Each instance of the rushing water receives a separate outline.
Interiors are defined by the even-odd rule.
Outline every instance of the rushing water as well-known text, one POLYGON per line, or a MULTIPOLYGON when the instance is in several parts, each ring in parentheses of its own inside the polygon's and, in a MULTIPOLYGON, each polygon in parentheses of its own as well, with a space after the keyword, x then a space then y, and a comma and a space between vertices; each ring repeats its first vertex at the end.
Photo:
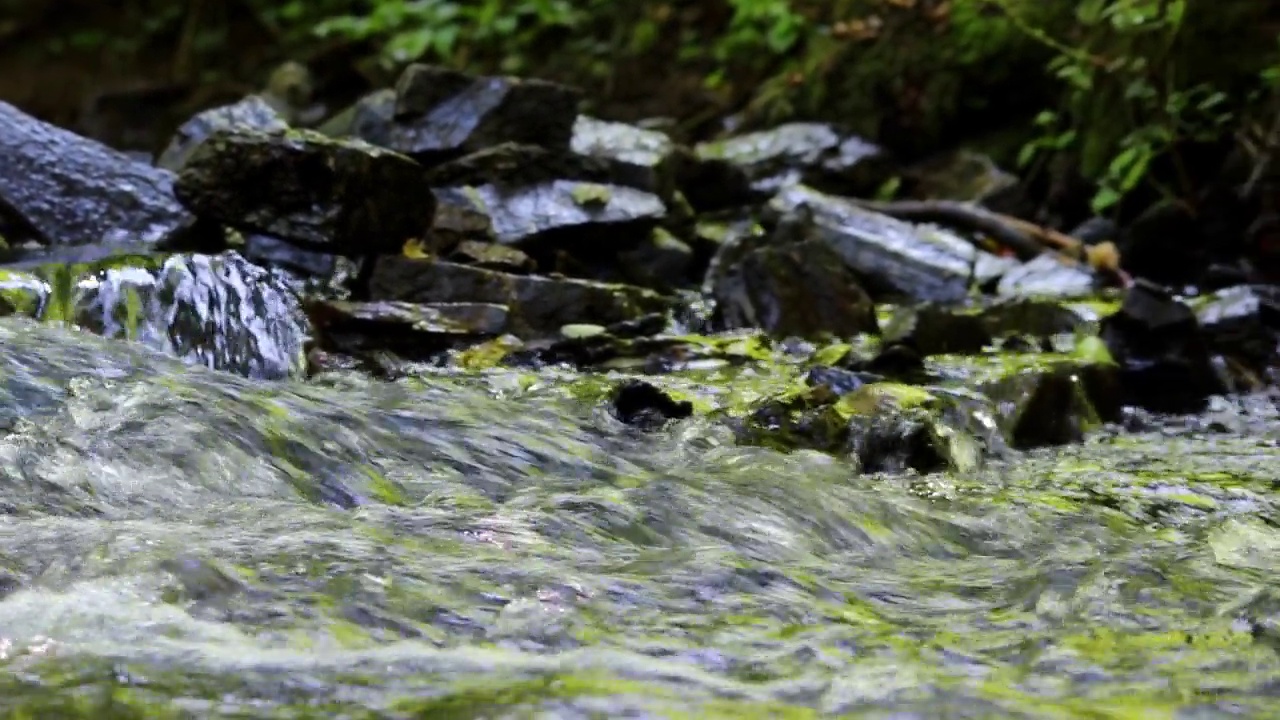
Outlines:
POLYGON ((319 384, 255 381, 182 364, 131 344, 12 319, 0 321, 0 664, 0 712, 11 717, 602 717, 1145 718, 1274 717, 1280 714, 1280 549, 1276 410, 1270 399, 1254 398, 1212 422, 1167 422, 1135 434, 1101 434, 1085 445, 1035 453, 973 476, 855 476, 844 463, 819 455, 736 447, 700 420, 653 434, 627 428, 555 377, 503 374, 379 384, 337 379, 319 384))

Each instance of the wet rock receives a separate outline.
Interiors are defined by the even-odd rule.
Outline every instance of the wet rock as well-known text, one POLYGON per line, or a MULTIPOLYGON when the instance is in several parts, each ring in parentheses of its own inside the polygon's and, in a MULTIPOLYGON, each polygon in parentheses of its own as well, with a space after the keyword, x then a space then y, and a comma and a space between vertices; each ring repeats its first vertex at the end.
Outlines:
POLYGON ((646 239, 633 249, 618 253, 619 270, 623 279, 634 284, 662 291, 669 291, 688 285, 695 258, 693 248, 662 228, 655 228, 646 239))
POLYGON ((490 218, 497 241, 509 245, 531 245, 539 243, 557 246, 587 245, 599 246, 599 234, 608 233, 617 246, 625 247, 645 237, 666 214, 666 205, 653 193, 609 183, 607 170, 589 160, 530 146, 504 145, 470 155, 432 171, 430 178, 443 202, 461 203, 458 198, 468 198, 490 218))
POLYGON ((169 144, 156 161, 157 166, 176 172, 180 170, 186 159, 193 149, 215 132, 222 130, 249 129, 270 132, 287 130, 289 126, 276 110, 260 96, 251 95, 238 102, 200 112, 179 127, 169 144))
POLYGON ((436 201, 436 209, 434 221, 424 246, 437 253, 448 253, 462 242, 476 242, 489 244, 497 241, 491 220, 478 198, 470 193, 445 190, 432 190, 436 201))
POLYGON ((193 363, 256 378, 280 379, 301 372, 304 365, 302 345, 310 331, 286 279, 254 265, 233 251, 215 256, 178 254, 163 258, 150 257, 116 258, 100 264, 44 265, 28 273, 8 272, 0 283, 0 295, 15 312, 48 322, 68 322, 104 337, 136 341, 193 363))
POLYGON ((353 137, 381 147, 387 147, 390 143, 396 104, 396 94, 394 89, 384 88, 367 94, 350 106, 336 114, 316 128, 318 132, 334 138, 353 137))
POLYGON ((256 264, 269 267, 279 267, 310 276, 323 276, 332 274, 338 257, 332 254, 303 249, 277 238, 254 233, 244 237, 243 255, 256 264))
POLYGON ((9 104, 0 102, 0 157, 4 158, 4 169, 0 173, 0 215, 12 215, 46 245, 58 246, 103 243, 145 248, 167 240, 189 228, 193 218, 173 195, 174 174, 136 161, 101 144, 30 117, 9 104))
POLYGON ((979 353, 999 340, 1015 335, 1024 338, 1046 339, 1059 334, 1073 332, 1088 325, 1088 318, 1077 310, 1054 300, 1018 298, 991 302, 976 306, 952 306, 929 303, 898 308, 885 326, 883 336, 886 341, 909 339, 923 355, 979 353))
POLYGON ((668 201, 675 191, 675 181, 681 156, 674 142, 665 133, 642 129, 628 124, 601 120, 581 114, 576 120, 570 147, 574 153, 603 160, 609 164, 611 180, 618 184, 648 191, 668 201))
POLYGON ((741 169, 749 177, 753 190, 771 193, 790 185, 803 183, 824 192, 843 195, 864 196, 872 193, 891 175, 893 165, 887 153, 881 148, 858 137, 844 134, 831 125, 799 122, 695 146, 695 152, 699 159, 727 161, 741 169))
POLYGON ((993 370, 986 377, 974 378, 975 387, 992 400, 1001 431, 1012 448, 1023 449, 1080 442, 1089 431, 1100 427, 1102 423, 1118 421, 1121 416, 1119 367, 1112 363, 1030 354, 1026 355, 1005 355, 992 360, 993 370))
POLYGON ((952 418, 970 412, 948 399, 917 387, 876 381, 840 395, 824 383, 765 400, 736 427, 739 442, 790 451, 802 448, 843 455, 858 461, 862 472, 901 472, 906 469, 927 472, 949 469, 966 472, 980 466, 985 446, 952 418))
POLYGON ((769 193, 753 190, 751 179, 743 168, 727 160, 702 157, 685 148, 677 151, 681 158, 676 164, 676 185, 691 207, 698 213, 712 212, 741 207, 766 199, 769 193))
POLYGON ((436 203, 420 167, 409 159, 356 140, 333 140, 313 131, 300 130, 276 133, 241 130, 216 132, 191 152, 174 188, 178 196, 195 214, 244 230, 270 235, 309 248, 333 253, 359 255, 399 251, 408 239, 424 237, 431 224, 436 203))
POLYGON ((971 245, 958 237, 939 229, 911 224, 865 210, 850 202, 803 186, 784 189, 769 204, 770 209, 785 214, 806 205, 812 214, 815 235, 834 249, 846 265, 863 277, 871 292, 886 291, 919 300, 943 302, 957 302, 967 297, 974 251, 971 245))
POLYGON ((998 167, 988 156, 967 150, 961 149, 913 165, 903 171, 909 196, 919 199, 939 199, 985 203, 995 200, 1018 186, 1018 178, 998 167))
POLYGON ((811 387, 824 386, 837 395, 843 395, 851 392, 871 382, 876 382, 879 378, 865 374, 834 367, 816 366, 807 371, 804 377, 805 384, 811 387))
POLYGON ((1199 223, 1193 212, 1182 203, 1170 200, 1157 203, 1148 208, 1123 229, 1118 244, 1125 270, 1135 277, 1147 278, 1157 283, 1176 286, 1194 282, 1206 265, 1202 256, 1206 243, 1199 223))
POLYGON ((776 337, 795 336, 804 338, 847 337, 866 332, 878 333, 874 304, 854 273, 846 266, 837 252, 821 240, 808 240, 798 243, 784 243, 751 249, 738 262, 720 267, 712 286, 718 324, 727 329, 758 327, 776 337))
POLYGON ((1196 316, 1210 349, 1240 363, 1251 372, 1259 374, 1275 364, 1277 356, 1277 339, 1280 334, 1280 290, 1274 286, 1240 286, 1222 290, 1205 297, 1195 304, 1196 316))
POLYGON ((464 240, 451 250, 448 259, 452 262, 503 272, 518 274, 526 274, 535 270, 535 263, 528 255, 517 249, 495 243, 464 240))
POLYGON ((369 281, 369 300, 391 300, 423 303, 456 302, 490 303, 509 306, 511 332, 524 336, 556 334, 561 326, 577 323, 609 324, 634 319, 652 312, 664 312, 669 302, 655 293, 637 287, 573 279, 509 274, 447 262, 411 259, 400 256, 385 256, 377 259, 369 281))
POLYGON ((921 383, 926 382, 929 378, 924 360, 924 355, 911 337, 907 337, 884 342, 870 358, 861 358, 851 352, 839 361, 842 367, 856 372, 867 373, 883 378, 889 378, 905 382, 921 383))
POLYGON ((317 300, 306 303, 306 311, 317 334, 317 347, 324 351, 355 355, 374 350, 384 350, 409 360, 423 360, 463 343, 479 341, 502 334, 507 327, 508 309, 503 305, 480 303, 448 303, 420 304, 393 301, 363 302, 317 300))
POLYGON ((1029 298, 1037 297, 1076 298, 1087 297, 1095 293, 1098 288, 1096 277, 1085 266, 1063 262, 1051 254, 1045 253, 1004 273, 997 286, 998 296, 1029 298))
POLYGON ((480 77, 437 66, 415 64, 406 68, 396 86, 395 120, 386 146, 430 165, 504 142, 530 144, 555 149, 569 149, 582 95, 580 90, 543 80, 508 77, 480 77))
POLYGON ((1193 412, 1203 407, 1208 397, 1224 390, 1210 359, 1209 349, 1195 313, 1165 289, 1150 282, 1138 281, 1127 293, 1120 309, 1101 321, 1101 337, 1111 355, 1120 366, 1120 381, 1125 401, 1157 412, 1193 412))
POLYGON ((689 418, 693 413, 692 402, 675 400, 666 392, 647 382, 632 379, 616 388, 611 398, 611 407, 615 416, 622 423, 647 429, 655 429, 665 425, 668 421, 689 418))

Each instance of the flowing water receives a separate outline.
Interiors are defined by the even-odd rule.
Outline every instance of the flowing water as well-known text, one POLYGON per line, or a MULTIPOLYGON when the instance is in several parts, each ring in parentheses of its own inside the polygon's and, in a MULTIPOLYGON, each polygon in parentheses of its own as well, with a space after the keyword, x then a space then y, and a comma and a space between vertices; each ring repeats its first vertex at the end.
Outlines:
POLYGON ((9 318, 0 322, 0 707, 7 717, 706 718, 845 716, 875 718, 1199 718, 1280 716, 1280 533, 1277 529, 1280 420, 1269 398, 1250 398, 1212 422, 1170 421, 1130 434, 1102 433, 1083 445, 1033 453, 970 476, 858 476, 839 459, 734 446, 706 421, 696 419, 656 433, 617 424, 581 387, 556 376, 506 372, 383 383, 336 377, 322 383, 253 380, 171 360, 143 346, 9 318))

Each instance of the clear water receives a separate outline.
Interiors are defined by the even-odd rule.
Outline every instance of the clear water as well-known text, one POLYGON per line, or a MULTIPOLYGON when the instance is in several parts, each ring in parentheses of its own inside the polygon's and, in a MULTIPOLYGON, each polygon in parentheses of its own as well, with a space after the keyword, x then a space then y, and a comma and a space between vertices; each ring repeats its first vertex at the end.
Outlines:
MULTIPOLYGON (((605 384, 508 371, 380 384, 342 377, 315 384, 250 380, 165 358, 142 346, 9 318, 0 322, 0 708, 7 717, 708 718, 844 716, 874 718, 1260 718, 1280 716, 1280 630, 1277 417, 1270 400, 1254 398, 1213 427, 1171 421, 1142 434, 1099 435, 1085 445, 1038 452, 970 476, 857 476, 838 459, 733 446, 705 419, 649 434, 616 424, 593 398, 605 384)), ((710 398, 751 393, 760 379, 687 378, 710 398)))

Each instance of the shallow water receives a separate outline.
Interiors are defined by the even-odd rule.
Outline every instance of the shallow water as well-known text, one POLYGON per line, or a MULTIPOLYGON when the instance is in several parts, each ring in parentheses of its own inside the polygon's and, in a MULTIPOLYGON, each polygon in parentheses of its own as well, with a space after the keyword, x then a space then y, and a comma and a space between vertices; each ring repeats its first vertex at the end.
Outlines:
POLYGON ((253 381, 182 364, 137 346, 14 319, 0 322, 0 664, 0 712, 13 717, 588 717, 1148 718, 1273 717, 1280 713, 1280 597, 1276 588, 1280 419, 1269 399, 1253 398, 1226 423, 1169 422, 1135 435, 1100 434, 1085 445, 1033 453, 972 476, 863 477, 826 456, 737 447, 699 420, 656 434, 628 429, 553 376, 490 375, 377 384, 337 379, 322 385, 253 381))

